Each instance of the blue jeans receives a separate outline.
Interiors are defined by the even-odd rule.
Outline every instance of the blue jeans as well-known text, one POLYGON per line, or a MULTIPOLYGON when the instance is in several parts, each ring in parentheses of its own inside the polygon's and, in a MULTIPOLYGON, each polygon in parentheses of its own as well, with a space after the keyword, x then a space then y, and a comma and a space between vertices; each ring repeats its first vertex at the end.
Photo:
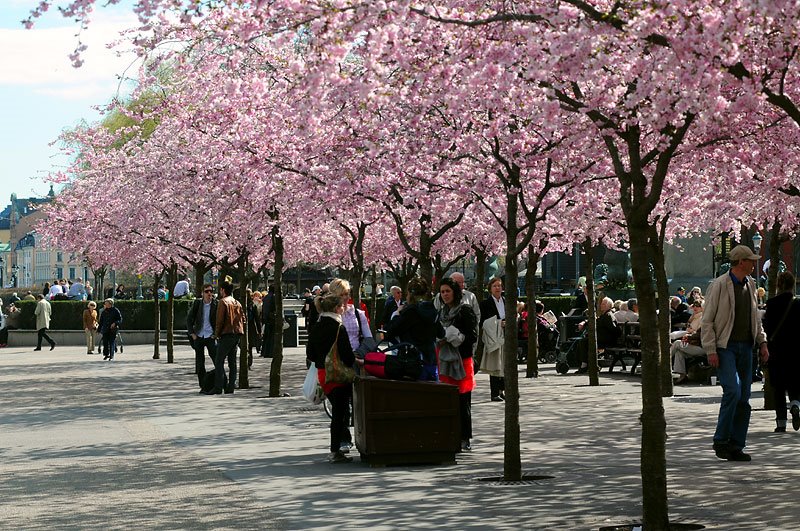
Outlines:
POLYGON ((726 348, 718 348, 719 366, 717 370, 717 375, 723 391, 716 431, 714 437, 714 444, 727 444, 733 449, 743 449, 746 445, 746 439, 751 413, 749 401, 751 394, 752 372, 752 353, 753 345, 749 342, 736 342, 730 341, 726 348))

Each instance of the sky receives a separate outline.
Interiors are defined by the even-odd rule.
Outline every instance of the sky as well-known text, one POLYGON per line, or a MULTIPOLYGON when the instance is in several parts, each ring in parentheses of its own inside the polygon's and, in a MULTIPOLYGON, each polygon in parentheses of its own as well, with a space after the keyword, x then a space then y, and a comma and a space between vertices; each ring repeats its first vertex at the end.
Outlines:
POLYGON ((64 169, 70 160, 60 153, 57 140, 62 131, 74 128, 84 120, 91 123, 100 120, 100 113, 92 107, 108 103, 115 97, 125 95, 131 83, 120 82, 119 76, 136 77, 139 64, 130 52, 119 58, 117 52, 107 49, 106 44, 118 38, 119 32, 138 23, 127 0, 122 6, 98 9, 88 29, 81 34, 81 41, 90 47, 84 54, 84 66, 74 69, 68 56, 75 49, 79 27, 73 20, 64 18, 53 10, 37 21, 33 30, 25 30, 20 23, 38 1, 34 0, 0 0, 0 48, 3 52, 0 61, 0 210, 6 206, 13 192, 19 197, 34 197, 46 195, 51 185, 45 180, 49 174, 64 169))

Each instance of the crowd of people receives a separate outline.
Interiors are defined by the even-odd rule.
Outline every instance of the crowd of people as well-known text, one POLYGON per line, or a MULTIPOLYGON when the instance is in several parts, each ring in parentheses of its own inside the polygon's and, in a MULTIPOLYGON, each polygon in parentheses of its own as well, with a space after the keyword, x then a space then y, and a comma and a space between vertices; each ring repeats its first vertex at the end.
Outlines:
MULTIPOLYGON (((353 441, 349 428, 352 381, 332 381, 325 363, 334 349, 342 366, 352 368, 362 366, 365 353, 375 351, 380 340, 411 345, 421 361, 416 380, 445 382, 458 388, 462 451, 470 451, 473 432, 471 409, 476 373, 482 371, 489 376, 489 401, 504 402, 505 392, 503 347, 505 334, 514 329, 523 345, 529 340, 528 322, 535 322, 540 346, 557 341, 558 332, 540 300, 535 302, 535 316, 529 316, 528 304, 519 303, 516 314, 507 319, 502 278, 492 278, 487 285, 487 296, 481 301, 464 287, 464 276, 457 272, 439 281, 432 301, 428 284, 418 277, 411 279, 405 289, 391 285, 383 309, 377 313, 379 337, 374 338, 366 305, 354 306, 349 283, 341 278, 311 289, 307 294, 302 310, 309 336, 306 353, 308 367, 313 363, 319 383, 332 406, 329 457, 331 463, 348 463, 353 441)), ((670 353, 676 386, 689 381, 687 366, 698 357, 714 368, 723 390, 713 447, 718 458, 734 461, 750 461, 750 456, 744 452, 750 408, 749 403, 755 345, 762 365, 769 366, 776 408, 776 433, 785 432, 788 420, 786 396, 794 430, 800 430, 800 358, 795 354, 790 329, 800 324, 800 307, 794 300, 796 281, 791 272, 778 275, 777 295, 760 305, 762 298, 750 275, 757 257, 746 246, 737 246, 730 252, 731 270, 711 283, 706 297, 698 286, 687 293, 681 286, 670 300, 671 342, 670 353)), ((237 348, 244 333, 249 336, 249 364, 255 355, 272 357, 276 319, 274 290, 247 292, 247 305, 243 308, 234 297, 234 286, 229 276, 219 281, 219 296, 215 298, 212 284, 205 284, 187 314, 187 327, 195 353, 195 368, 202 394, 233 394, 237 375, 237 348), (214 370, 206 372, 206 355, 213 361, 214 370)), ((98 315, 96 302, 88 300, 82 316, 88 355, 101 350, 105 360, 113 360, 123 315, 109 296, 98 315)), ((599 293, 596 320, 598 348, 615 346, 626 323, 638 322, 638 300, 614 300, 599 293)), ((52 312, 50 299, 90 300, 92 287, 78 279, 73 282, 59 280, 36 294, 37 351, 46 341, 53 350, 57 344, 48 334, 52 312)), ((8 330, 18 326, 19 311, 12 301, 0 314, 0 347, 7 343, 8 330)), ((187 278, 180 280, 173 296, 192 296, 187 278)), ((579 373, 585 373, 588 367, 585 340, 581 348, 579 373)), ((576 307, 586 300, 581 291, 576 298, 576 307)))

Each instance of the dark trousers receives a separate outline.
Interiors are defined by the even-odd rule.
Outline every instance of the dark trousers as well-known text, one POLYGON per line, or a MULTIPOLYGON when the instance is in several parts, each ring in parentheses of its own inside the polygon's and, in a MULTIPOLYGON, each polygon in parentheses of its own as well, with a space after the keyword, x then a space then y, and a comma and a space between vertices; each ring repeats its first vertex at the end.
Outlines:
POLYGON ((334 388, 327 396, 331 403, 331 415, 332 417, 330 427, 330 452, 338 452, 343 442, 350 442, 349 421, 349 416, 350 402, 352 395, 352 385, 348 384, 343 386, 334 388), (347 437, 343 436, 346 432, 347 437))
POLYGON ((240 337, 238 334, 227 334, 220 337, 218 341, 216 354, 214 358, 215 374, 215 385, 214 392, 224 390, 231 393, 235 388, 237 365, 236 355, 240 337), (227 386, 225 384, 225 376, 224 363, 227 358, 228 369, 227 386))
POLYGON ((195 372, 198 376, 198 380, 201 386, 206 373, 205 364, 205 352, 207 349, 209 357, 214 363, 217 350, 216 341, 212 337, 203 338, 198 336, 193 342, 193 345, 195 353, 195 372))
POLYGON ((42 340, 45 339, 51 346, 55 346, 55 342, 51 339, 47 333, 47 328, 38 329, 37 346, 40 349, 42 345, 42 340))
POLYGON ((795 383, 788 385, 784 382, 773 382, 772 386, 776 416, 776 420, 781 420, 786 421, 787 417, 787 412, 786 393, 788 392, 790 401, 800 401, 800 387, 795 383))
POLYGON ((500 396, 501 392, 505 392, 505 388, 504 377, 490 376, 490 389, 491 397, 496 397, 500 396))
POLYGON ((263 328, 263 340, 261 346, 261 357, 273 357, 274 330, 275 324, 273 321, 265 321, 263 328))
POLYGON ((116 345, 117 329, 106 330, 106 331, 102 333, 102 347, 103 355, 108 357, 113 358, 116 350, 116 345))
POLYGON ((461 426, 461 440, 468 440, 472 438, 471 402, 471 392, 466 392, 468 393, 459 394, 459 403, 461 426))

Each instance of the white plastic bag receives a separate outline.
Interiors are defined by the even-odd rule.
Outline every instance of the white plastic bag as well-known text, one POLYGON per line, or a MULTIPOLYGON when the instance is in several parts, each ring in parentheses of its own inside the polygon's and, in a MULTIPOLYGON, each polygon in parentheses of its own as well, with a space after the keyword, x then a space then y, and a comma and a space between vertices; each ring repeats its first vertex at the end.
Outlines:
POLYGON ((316 405, 321 404, 324 399, 324 393, 320 385, 319 386, 317 370, 313 363, 309 369, 303 385, 303 395, 308 401, 316 405))

